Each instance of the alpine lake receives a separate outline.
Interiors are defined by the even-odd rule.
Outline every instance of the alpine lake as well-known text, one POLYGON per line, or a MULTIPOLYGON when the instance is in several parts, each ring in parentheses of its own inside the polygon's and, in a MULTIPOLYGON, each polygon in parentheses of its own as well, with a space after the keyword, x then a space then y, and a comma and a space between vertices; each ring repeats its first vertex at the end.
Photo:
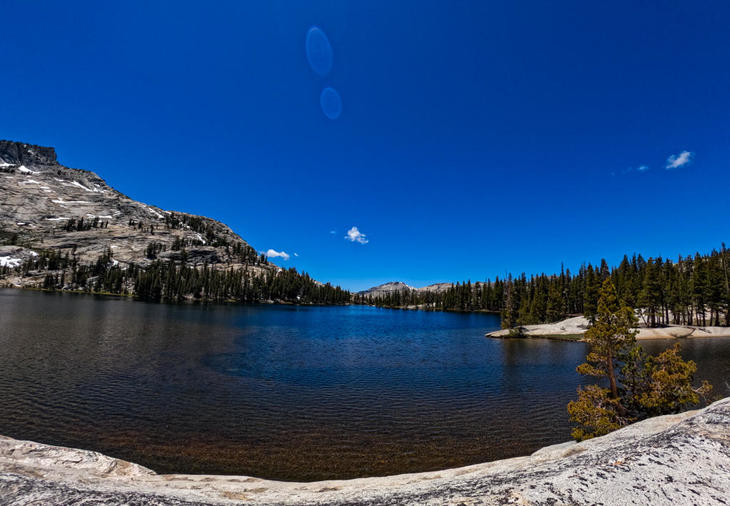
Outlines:
MULTIPOLYGON (((392 310, 361 306, 209 305, 152 304, 119 298, 2 289, 0 293, 0 435, 92 450, 147 466, 160 473, 240 474, 273 479, 304 481, 383 475, 443 469, 529 454, 542 447, 571 439, 566 404, 576 396, 576 387, 587 381, 574 371, 586 354, 586 344, 542 339, 487 339, 483 334, 500 327, 499 315, 392 310)), ((730 339, 684 339, 682 355, 699 363, 698 379, 710 379, 718 396, 730 395, 730 339)), ((641 342, 647 352, 658 353, 673 341, 659 340, 641 342)))

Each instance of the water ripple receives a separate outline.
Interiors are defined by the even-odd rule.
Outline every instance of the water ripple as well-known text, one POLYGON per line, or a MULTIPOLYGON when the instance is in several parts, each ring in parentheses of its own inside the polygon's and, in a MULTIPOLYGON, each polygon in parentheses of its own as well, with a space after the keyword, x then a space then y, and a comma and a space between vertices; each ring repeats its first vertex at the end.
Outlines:
MULTIPOLYGON (((91 449, 138 462, 161 472, 228 473, 294 480, 313 480, 424 471, 522 455, 540 447, 568 439, 570 428, 564 408, 580 381, 574 369, 586 353, 582 344, 532 340, 486 340, 483 332, 500 326, 496 316, 395 311, 356 307, 324 308, 154 305, 127 301, 0 290, 0 406, 0 435, 91 449)), ((724 374, 730 352, 730 342, 713 341, 686 351, 704 369, 724 374)))

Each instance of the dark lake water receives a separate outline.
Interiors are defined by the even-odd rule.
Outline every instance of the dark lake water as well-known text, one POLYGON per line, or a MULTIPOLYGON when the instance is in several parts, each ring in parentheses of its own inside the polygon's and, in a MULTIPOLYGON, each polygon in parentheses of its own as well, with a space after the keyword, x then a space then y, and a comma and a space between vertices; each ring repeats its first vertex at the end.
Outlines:
MULTIPOLYGON (((151 304, 110 298, 0 290, 0 435, 96 450, 165 472, 244 474, 292 481, 341 478, 432 470, 527 454, 543 446, 569 440, 570 425, 564 408, 582 379, 574 370, 586 355, 584 344, 543 340, 489 340, 483 334, 500 326, 495 315, 397 311, 363 307, 224 306, 184 306, 151 304)), ((685 341, 684 357, 695 359, 721 395, 730 395, 730 339, 685 341)), ((670 344, 666 340, 642 343, 653 353, 670 344)))

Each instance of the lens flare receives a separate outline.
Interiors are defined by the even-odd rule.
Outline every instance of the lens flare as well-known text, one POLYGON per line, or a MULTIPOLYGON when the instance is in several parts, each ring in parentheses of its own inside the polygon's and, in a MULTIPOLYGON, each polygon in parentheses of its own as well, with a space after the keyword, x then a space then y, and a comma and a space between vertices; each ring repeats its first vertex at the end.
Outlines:
POLYGON ((340 116, 342 111, 342 101, 340 96, 336 90, 330 87, 325 87, 320 96, 320 104, 323 112, 328 119, 335 120, 340 116))
POLYGON ((320 28, 313 26, 308 30, 305 43, 306 55, 310 66, 314 72, 323 77, 331 71, 333 62, 333 54, 331 45, 325 33, 320 28))

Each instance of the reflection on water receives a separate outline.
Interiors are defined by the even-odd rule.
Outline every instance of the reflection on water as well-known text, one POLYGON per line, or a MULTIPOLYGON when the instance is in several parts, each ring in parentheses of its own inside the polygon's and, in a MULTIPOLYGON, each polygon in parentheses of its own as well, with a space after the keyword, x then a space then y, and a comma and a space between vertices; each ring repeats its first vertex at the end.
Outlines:
MULTIPOLYGON (((181 306, 148 304, 124 300, 0 290, 0 406, 0 435, 97 450, 166 472, 234 473, 282 479, 310 480, 412 472, 457 466, 525 454, 545 445, 568 440, 570 428, 564 408, 581 380, 574 369, 586 352, 583 344, 540 340, 488 340, 482 334, 500 325, 495 315, 393 311, 359 307, 223 306, 181 306)), ((721 387, 729 373, 730 340, 687 341, 684 354, 698 362, 706 377, 721 387)), ((652 351, 665 342, 646 345, 652 351)))

